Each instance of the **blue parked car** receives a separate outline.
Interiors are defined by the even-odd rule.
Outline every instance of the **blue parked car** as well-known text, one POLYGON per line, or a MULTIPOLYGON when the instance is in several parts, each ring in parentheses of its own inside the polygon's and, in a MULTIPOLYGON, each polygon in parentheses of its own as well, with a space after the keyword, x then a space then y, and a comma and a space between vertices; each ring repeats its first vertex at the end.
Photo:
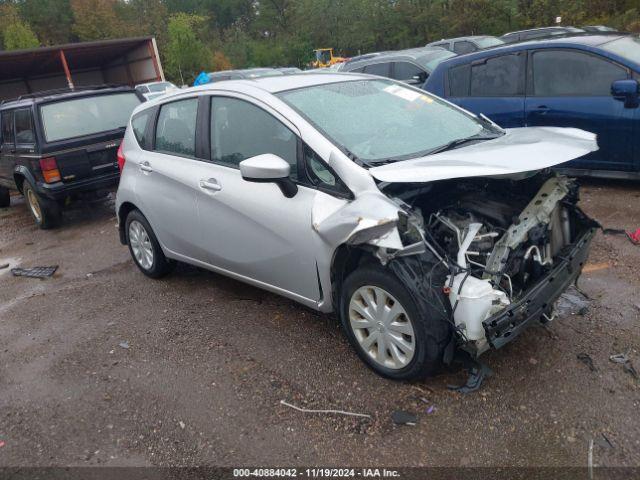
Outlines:
POLYGON ((546 126, 576 127, 598 134, 599 150, 567 163, 563 171, 568 174, 640 179, 640 111, 639 107, 640 79, 640 40, 638 36, 604 34, 545 39, 509 45, 447 59, 438 65, 422 88, 477 114, 482 113, 503 127, 546 126))

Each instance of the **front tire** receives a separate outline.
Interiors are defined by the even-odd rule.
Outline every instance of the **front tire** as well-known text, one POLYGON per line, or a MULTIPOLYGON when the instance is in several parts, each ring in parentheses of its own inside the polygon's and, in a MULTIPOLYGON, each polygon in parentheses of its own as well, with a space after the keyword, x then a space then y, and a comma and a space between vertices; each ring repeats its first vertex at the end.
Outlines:
POLYGON ((25 180, 23 187, 23 194, 26 200, 27 205, 31 214, 39 228, 44 229, 51 229, 60 225, 62 218, 61 210, 59 204, 53 200, 43 197, 37 193, 34 186, 29 182, 25 180))
POLYGON ((125 225, 126 238, 132 258, 142 273, 151 278, 157 279, 165 276, 172 271, 175 263, 166 258, 152 229, 144 215, 138 210, 132 210, 126 218, 125 225))
POLYGON ((421 312, 411 293, 392 272, 379 265, 372 265, 361 266, 349 275, 344 282, 340 297, 340 318, 347 337, 361 359, 378 374, 394 380, 412 380, 432 375, 441 367, 444 350, 442 346, 435 342, 429 332, 431 322, 438 321, 428 312, 421 312))

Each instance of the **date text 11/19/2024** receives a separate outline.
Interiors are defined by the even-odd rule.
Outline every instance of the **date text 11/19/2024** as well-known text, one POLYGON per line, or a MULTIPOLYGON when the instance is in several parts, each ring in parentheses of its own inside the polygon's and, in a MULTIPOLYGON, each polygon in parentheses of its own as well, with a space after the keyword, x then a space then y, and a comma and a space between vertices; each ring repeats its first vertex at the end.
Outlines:
POLYGON ((396 470, 391 469, 367 468, 356 469, 354 468, 304 468, 300 469, 296 468, 242 468, 233 470, 233 476, 237 478, 249 477, 268 478, 352 478, 360 477, 365 478, 400 478, 400 473, 396 470))

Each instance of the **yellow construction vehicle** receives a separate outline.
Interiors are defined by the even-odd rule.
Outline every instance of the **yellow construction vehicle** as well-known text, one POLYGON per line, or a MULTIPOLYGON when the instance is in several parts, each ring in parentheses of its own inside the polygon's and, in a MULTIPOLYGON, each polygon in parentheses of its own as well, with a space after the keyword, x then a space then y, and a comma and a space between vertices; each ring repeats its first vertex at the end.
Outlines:
POLYGON ((340 57, 334 56, 333 52, 333 48, 322 48, 320 49, 315 49, 314 54, 315 60, 311 62, 311 68, 325 68, 343 62, 347 59, 340 57))

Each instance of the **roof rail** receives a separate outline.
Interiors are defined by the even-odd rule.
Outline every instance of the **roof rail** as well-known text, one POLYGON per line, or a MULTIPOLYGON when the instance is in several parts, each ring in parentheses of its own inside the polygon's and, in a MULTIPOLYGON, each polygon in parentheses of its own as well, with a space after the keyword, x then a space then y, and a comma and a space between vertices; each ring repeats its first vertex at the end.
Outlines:
POLYGON ((18 96, 17 98, 7 99, 0 101, 0 105, 7 103, 28 99, 38 98, 50 95, 65 93, 70 93, 78 91, 84 91, 105 89, 110 88, 125 87, 130 86, 125 84, 103 84, 99 85, 81 86, 71 88, 67 87, 63 88, 46 90, 18 96))

